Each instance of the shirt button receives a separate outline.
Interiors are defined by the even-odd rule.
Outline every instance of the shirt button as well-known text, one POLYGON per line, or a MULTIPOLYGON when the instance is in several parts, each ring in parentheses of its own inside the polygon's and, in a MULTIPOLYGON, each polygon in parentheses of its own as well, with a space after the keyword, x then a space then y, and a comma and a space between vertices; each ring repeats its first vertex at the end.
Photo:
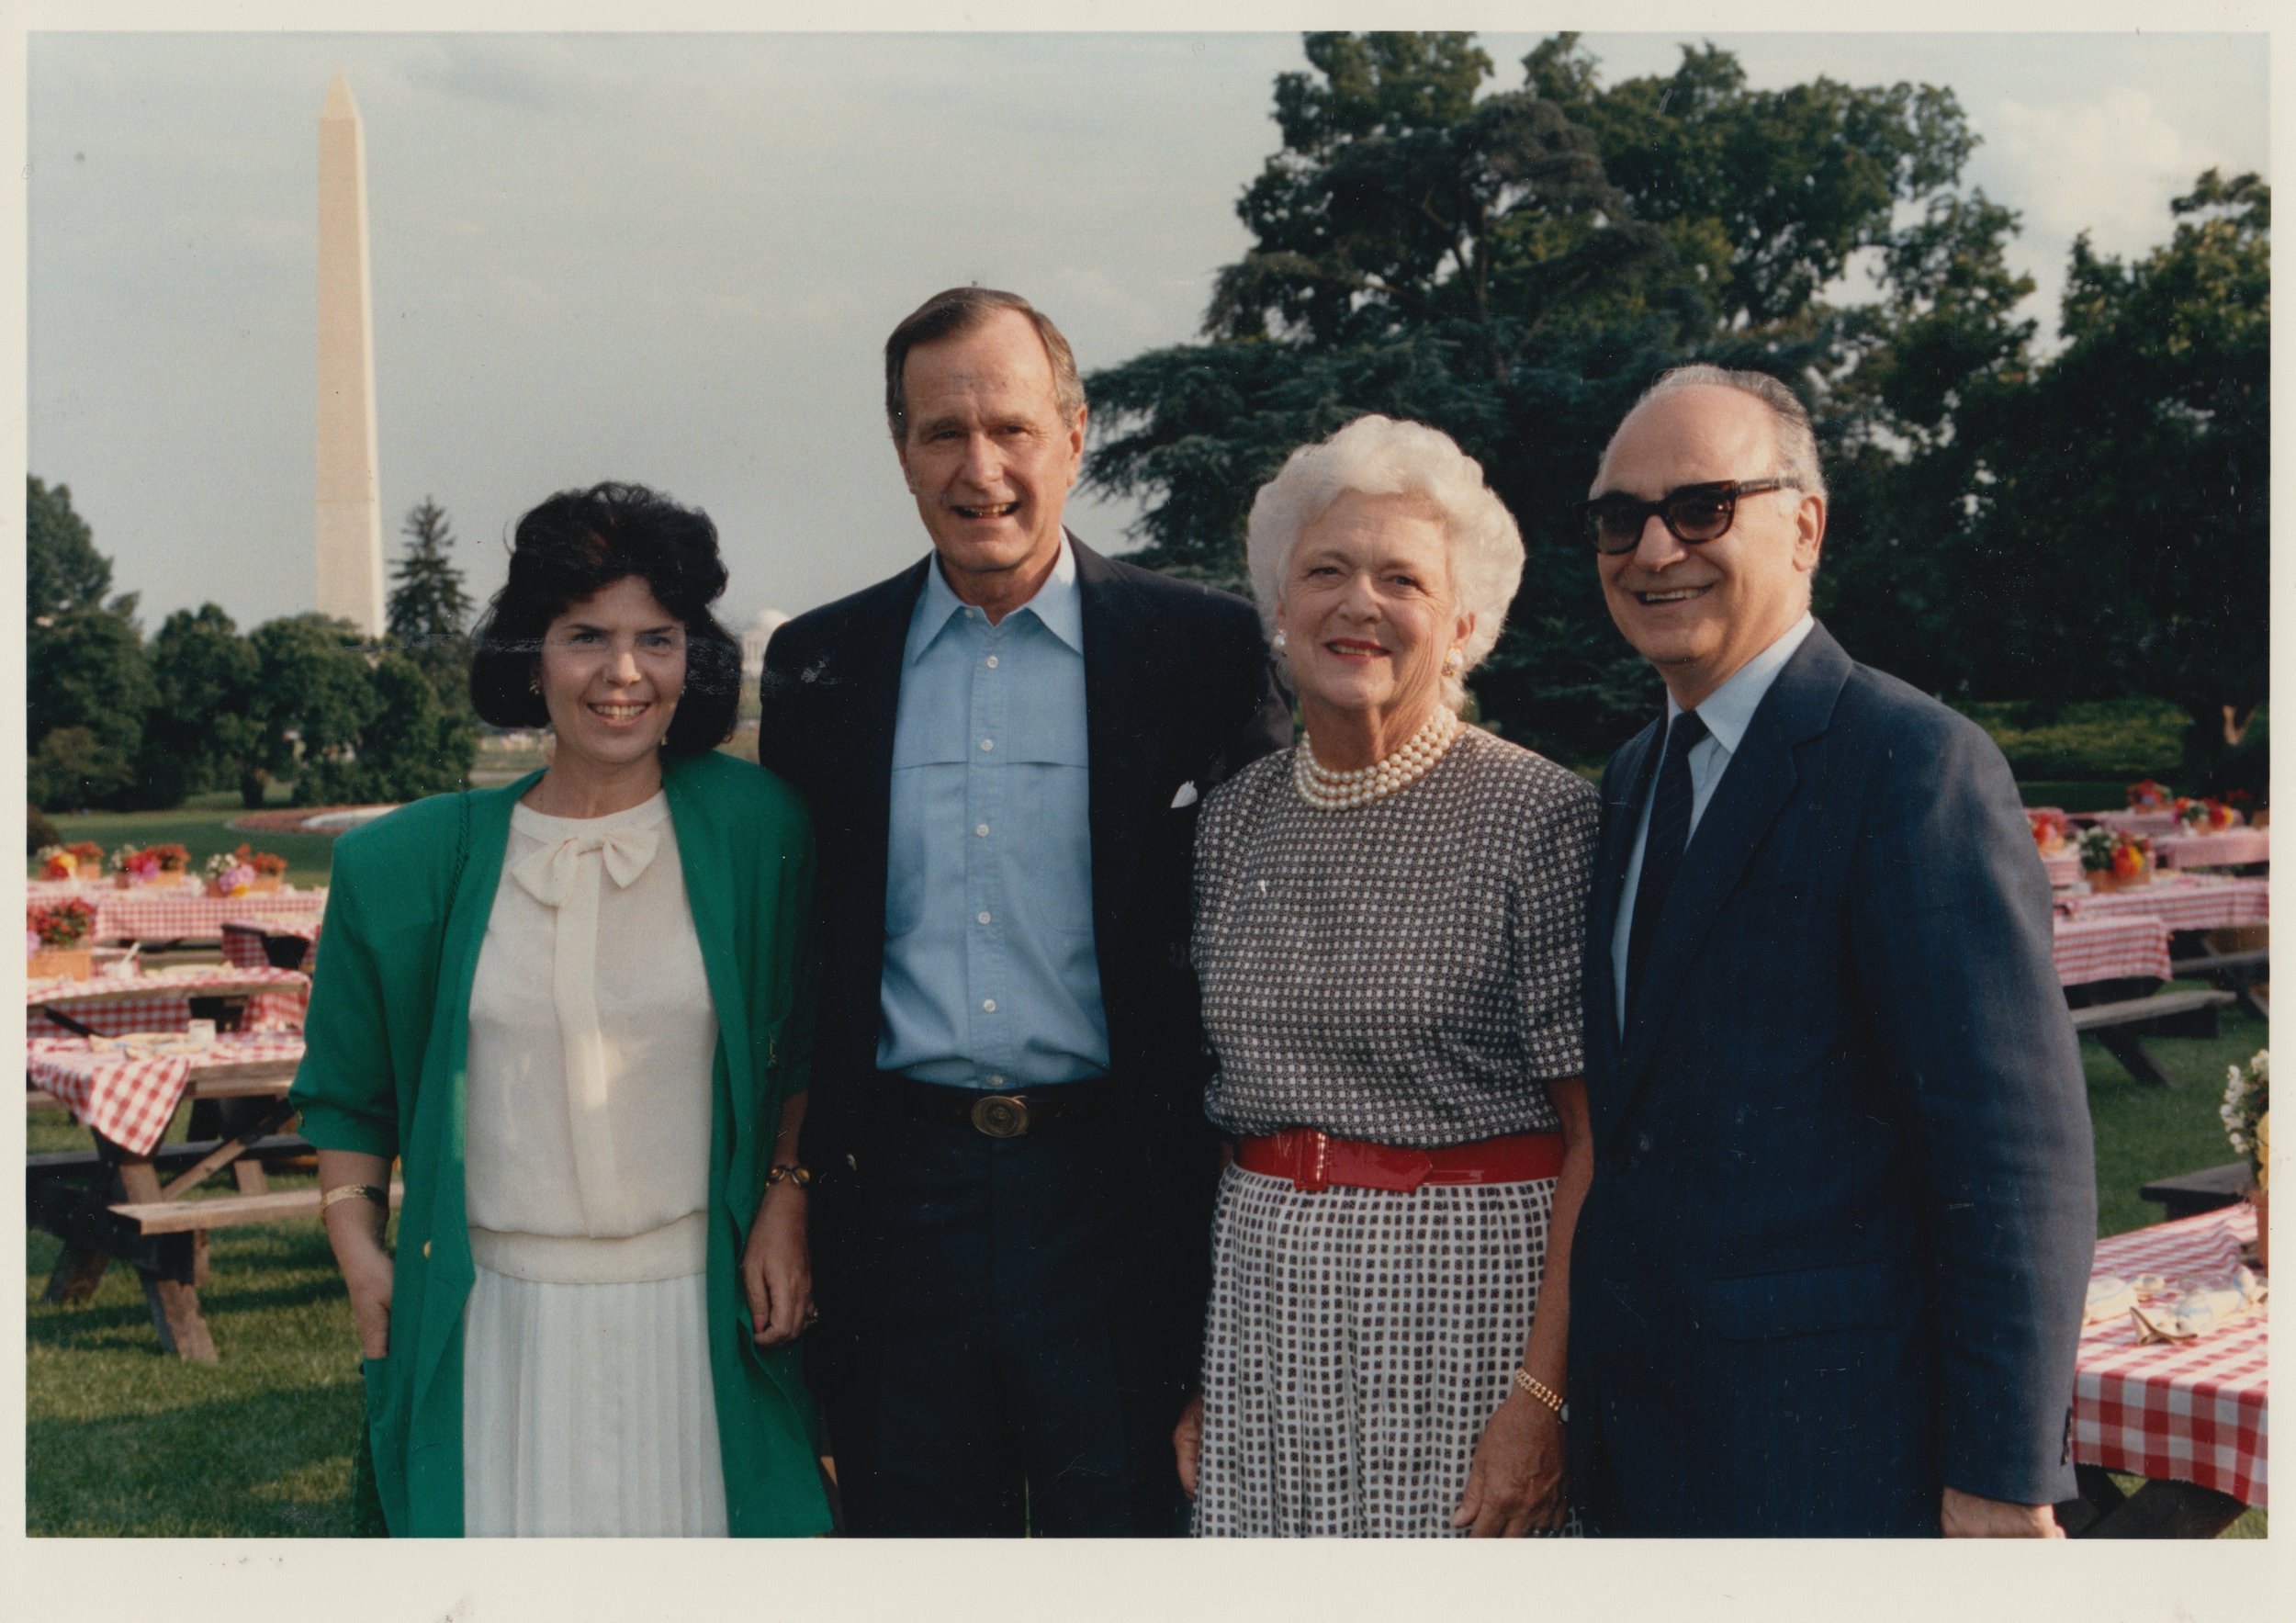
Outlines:
POLYGON ((976 921, 983 926, 991 923, 992 915, 989 911, 984 910, 976 914, 976 921))
POLYGON ((422 1244, 422 1253, 424 1257, 429 1257, 432 1251, 432 1243, 427 1240, 422 1244))
POLYGON ((980 750, 985 752, 994 751, 994 738, 983 738, 980 744, 980 750))
POLYGON ((999 664, 999 657, 993 654, 986 657, 985 661, 986 666, 991 669, 996 669, 999 664))
POLYGON ((975 831, 976 837, 986 838, 991 830, 988 823, 983 823, 976 826, 975 831))
POLYGON ((1005 1084, 1006 1078, 1002 1074, 992 1074, 988 1079, 992 1088, 1002 1088, 1005 1084))
POLYGON ((996 1001, 992 997, 984 1000, 983 1005, 984 1011, 992 1014, 996 1011, 996 1001))

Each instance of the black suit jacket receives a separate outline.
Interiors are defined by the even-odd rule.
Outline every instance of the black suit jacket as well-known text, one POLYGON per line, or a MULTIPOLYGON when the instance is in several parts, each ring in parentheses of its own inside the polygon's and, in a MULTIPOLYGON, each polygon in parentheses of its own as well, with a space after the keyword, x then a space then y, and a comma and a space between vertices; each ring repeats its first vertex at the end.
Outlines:
POLYGON ((1618 751, 1607 767, 1584 980, 1595 1172, 1572 1252, 1570 1368, 1572 1482, 1601 1531, 1687 1536, 1933 1532, 1941 1486, 2027 1504, 2070 1498, 2069 1418, 2074 1358, 2095 1230, 2094 1170, 2083 1074, 2053 961, 2049 893, 2006 761, 1977 727, 1897 681, 1852 662, 1821 626, 1796 650, 1757 711, 1698 825, 1663 908, 1628 1030, 1617 1029, 1611 951, 1626 857, 1661 741, 1656 724, 1618 751))
MULTIPOLYGON (((1239 766, 1290 739, 1289 711, 1276 691, 1256 611, 1239 597, 1105 558, 1072 538, 1082 604, 1087 720, 1093 916, 1112 1065, 1145 1130, 1159 1137, 1209 1141, 1200 1099, 1208 1070, 1187 948, 1193 833, 1200 800, 1239 766), (1196 797, 1184 807, 1172 804, 1192 783, 1196 797)), ((797 785, 816 819, 826 975, 805 1142, 806 1163, 827 1178, 867 1153, 864 1087, 874 1072, 879 1036, 892 754, 903 649, 912 612, 933 560, 930 555, 897 576, 784 624, 770 642, 761 688, 760 762, 797 785)))

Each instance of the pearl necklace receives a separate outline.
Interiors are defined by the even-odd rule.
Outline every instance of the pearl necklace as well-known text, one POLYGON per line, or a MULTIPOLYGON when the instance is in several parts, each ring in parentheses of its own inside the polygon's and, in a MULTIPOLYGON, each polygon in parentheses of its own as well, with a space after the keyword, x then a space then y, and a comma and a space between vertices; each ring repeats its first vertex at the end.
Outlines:
POLYGON ((1426 775, 1445 754, 1461 728, 1455 713, 1438 702, 1422 727, 1401 748, 1367 767, 1343 771, 1327 768, 1315 759, 1311 743, 1303 739, 1294 753, 1292 779, 1299 796, 1311 806, 1328 811, 1349 810, 1398 792, 1426 775))

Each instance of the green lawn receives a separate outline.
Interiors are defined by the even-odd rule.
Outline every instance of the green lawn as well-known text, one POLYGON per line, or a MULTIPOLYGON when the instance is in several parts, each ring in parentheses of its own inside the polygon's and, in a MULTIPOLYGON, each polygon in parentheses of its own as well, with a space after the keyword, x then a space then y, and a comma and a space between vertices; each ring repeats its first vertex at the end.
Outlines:
MULTIPOLYGON (((201 1293, 221 1361, 196 1367, 160 1355, 134 1275, 115 1266, 89 1304, 58 1309, 39 1300, 59 1245, 44 1234, 28 1238, 26 1530, 34 1535, 340 1536, 349 1531, 349 1464, 362 1410, 355 1343, 321 1226, 310 1221, 216 1234, 210 1282, 201 1293)), ((2172 1092, 2140 1088, 2093 1042, 2083 1044, 2098 1148, 2101 1234, 2155 1222, 2160 1212, 2136 1199, 2142 1182, 2230 1159, 2215 1113, 2225 1065, 2268 1044, 2264 1022, 2233 1014, 2216 1040, 2150 1039, 2154 1050, 2185 1085, 2172 1092)), ((28 1121, 32 1152, 84 1147, 85 1134, 58 1111, 36 1111, 28 1121)), ((2263 1538, 2268 1516, 2250 1511, 2225 1536, 2263 1538)))

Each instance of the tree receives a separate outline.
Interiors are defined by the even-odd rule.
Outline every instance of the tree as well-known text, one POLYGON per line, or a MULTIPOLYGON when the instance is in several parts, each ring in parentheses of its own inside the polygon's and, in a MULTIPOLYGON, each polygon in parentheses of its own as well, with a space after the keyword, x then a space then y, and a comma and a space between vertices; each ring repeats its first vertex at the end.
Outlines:
POLYGON ((392 569, 394 583, 388 599, 386 642, 409 654, 430 677, 442 700, 466 709, 470 651, 467 631, 472 605, 451 552, 456 542, 445 513, 428 496, 408 513, 403 529, 408 546, 392 569))
POLYGON ((32 796, 48 806, 128 806, 143 803, 135 769, 151 689, 132 593, 104 602, 112 580, 111 563, 95 549, 89 526, 72 509, 69 489, 28 479, 27 732, 31 745, 32 796))
POLYGON ((371 671, 375 704, 355 743, 308 763, 294 795, 298 804, 399 802, 465 787, 475 753, 476 727, 467 712, 443 704, 422 668, 408 654, 386 651, 371 671))
POLYGON ((1959 653, 1991 691, 2048 699, 2147 695, 2171 699, 2189 715, 2182 779, 2191 790, 2212 789, 2268 687, 2270 188, 2255 174, 2227 180, 2212 169, 2173 204, 2173 239, 2133 263, 2096 254, 2085 236, 2075 243, 2061 317, 2066 346, 2022 388, 1997 391, 1967 425, 1980 473, 1953 553, 1954 567, 1985 589, 1972 595, 1959 653))
POLYGON ((255 698, 249 708, 258 727, 258 742, 241 785, 245 805, 261 806, 265 783, 273 778, 294 778, 297 804, 313 804, 320 767, 355 754, 360 733, 375 715, 377 704, 360 629, 350 622, 311 613, 266 622, 249 635, 259 661, 255 698))
POLYGON ((1951 92, 1922 86, 1851 88, 1825 80, 1779 92, 1750 91, 1728 52, 1687 47, 1677 71, 1606 87, 1572 34, 1552 37, 1525 58, 1523 88, 1481 95, 1491 61, 1464 34, 1309 34, 1311 73, 1280 75, 1275 98, 1282 145, 1238 203, 1255 246, 1219 276, 1200 344, 1151 352, 1090 379, 1099 433, 1086 472, 1099 490, 1144 498, 1142 561, 1202 580, 1240 584, 1242 525, 1253 492, 1295 447, 1367 411, 1416 418, 1446 430, 1478 460, 1524 529, 1529 566, 1504 637, 1474 682, 1483 716, 1523 741, 1571 760, 1598 754, 1658 705, 1656 680, 1610 629, 1588 550, 1568 518, 1616 420, 1659 370, 1692 358, 1760 368, 1801 386, 1824 415, 1830 388, 1845 388, 1873 444, 1889 444, 1895 418, 1860 366, 1886 351, 1906 373, 1991 352, 1969 332, 1936 363, 1890 348, 1908 312, 1931 311, 1957 287, 1942 264, 1983 255, 1986 231, 2007 231, 2008 216, 1951 190, 1973 141, 1951 92), (1901 304, 1877 315, 1833 309, 1818 297, 1863 251, 1876 251, 1901 304), (1921 220, 1901 233, 1894 215, 1910 203, 1921 220))
MULTIPOLYGON (((178 611, 168 617, 148 649, 157 698, 145 722, 139 770, 147 794, 156 804, 175 805, 190 794, 225 785, 244 792, 264 761, 262 726, 256 716, 262 661, 254 645, 238 634, 231 618, 212 603, 193 611, 178 611)), ((262 804, 261 781, 256 782, 253 805, 262 804)))

